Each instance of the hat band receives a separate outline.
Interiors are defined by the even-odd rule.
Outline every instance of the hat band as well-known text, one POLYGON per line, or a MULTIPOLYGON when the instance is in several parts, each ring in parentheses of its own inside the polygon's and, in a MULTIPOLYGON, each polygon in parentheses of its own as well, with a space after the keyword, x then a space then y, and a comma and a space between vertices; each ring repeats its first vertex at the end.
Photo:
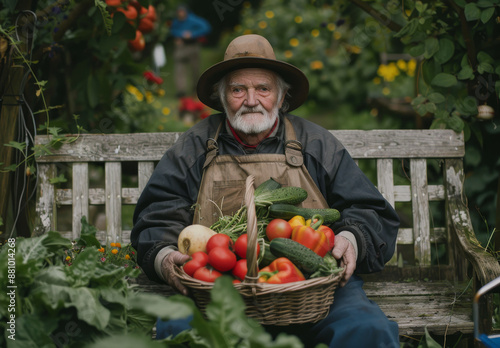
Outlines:
POLYGON ((232 58, 249 57, 253 57, 266 58, 268 58, 262 55, 251 53, 246 51, 246 52, 241 53, 237 53, 232 56, 232 58))

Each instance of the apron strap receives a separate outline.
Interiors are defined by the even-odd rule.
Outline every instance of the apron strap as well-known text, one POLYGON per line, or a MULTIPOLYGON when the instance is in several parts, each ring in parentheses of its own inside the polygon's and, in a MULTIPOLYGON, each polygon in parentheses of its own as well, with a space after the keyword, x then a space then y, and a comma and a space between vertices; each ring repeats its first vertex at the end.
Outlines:
POLYGON ((292 124, 290 120, 286 117, 284 117, 285 129, 285 156, 287 164, 291 166, 298 167, 302 166, 304 162, 303 158, 302 149, 302 144, 296 139, 296 135, 292 124))
POLYGON ((210 164, 217 155, 218 151, 218 147, 217 140, 223 124, 224 122, 223 120, 218 127, 218 128, 214 137, 215 138, 209 138, 207 141, 206 145, 207 149, 207 153, 205 162, 203 166, 203 170, 210 164))

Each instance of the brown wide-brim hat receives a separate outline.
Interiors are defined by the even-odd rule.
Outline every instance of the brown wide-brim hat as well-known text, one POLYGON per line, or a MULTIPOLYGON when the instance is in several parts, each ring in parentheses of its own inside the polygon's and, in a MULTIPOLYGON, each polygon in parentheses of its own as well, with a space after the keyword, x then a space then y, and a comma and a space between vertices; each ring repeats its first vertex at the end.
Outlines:
POLYGON ((288 111, 294 110, 304 103, 307 98, 309 89, 309 83, 307 78, 301 70, 290 64, 276 59, 273 48, 267 39, 259 35, 251 34, 238 37, 231 41, 227 48, 224 56, 224 60, 208 68, 200 77, 197 86, 197 93, 199 100, 209 107, 219 111, 224 111, 219 98, 213 99, 214 85, 218 82, 228 73, 239 69, 250 68, 260 68, 270 70, 279 74, 291 87, 288 92, 287 101, 289 106, 288 111))

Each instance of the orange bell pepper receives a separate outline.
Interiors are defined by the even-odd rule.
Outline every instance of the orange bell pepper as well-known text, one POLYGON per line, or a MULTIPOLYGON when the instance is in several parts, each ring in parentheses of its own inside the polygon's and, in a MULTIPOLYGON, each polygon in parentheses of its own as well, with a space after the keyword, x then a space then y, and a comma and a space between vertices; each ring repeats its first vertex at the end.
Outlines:
POLYGON ((299 226, 295 227, 292 231, 292 235, 291 239, 307 247, 312 250, 317 254, 323 258, 329 250, 329 241, 324 232, 317 229, 322 225, 323 221, 323 217, 320 215, 314 215, 312 221, 318 220, 312 225, 307 226, 299 226))
MULTIPOLYGON (((334 247, 335 239, 335 235, 332 229, 327 226, 323 225, 321 225, 316 229, 322 231, 327 237, 329 241, 329 250, 330 250, 334 247)), ((313 220, 311 219, 307 219, 305 225, 308 226, 317 222, 319 220, 315 219, 313 220)))
POLYGON ((296 215, 288 221, 292 229, 297 226, 302 226, 306 225, 306 221, 305 221, 304 217, 300 216, 301 215, 296 215))
POLYGON ((303 274, 289 259, 284 257, 280 257, 272 262, 271 264, 263 268, 259 272, 259 277, 258 282, 260 283, 281 284, 306 280, 303 274))

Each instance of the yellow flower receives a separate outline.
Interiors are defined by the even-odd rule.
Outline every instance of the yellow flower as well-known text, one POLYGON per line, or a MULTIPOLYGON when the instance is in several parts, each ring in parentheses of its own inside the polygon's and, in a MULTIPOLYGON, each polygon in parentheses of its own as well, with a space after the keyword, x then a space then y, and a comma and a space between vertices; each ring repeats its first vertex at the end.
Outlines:
POLYGON ((407 72, 408 76, 409 76, 413 77, 415 74, 416 66, 417 64, 415 59, 411 59, 407 64, 407 72))
POLYGON ((238 25, 235 26, 234 29, 235 32, 238 32, 242 30, 242 26, 238 24, 238 25))
POLYGON ((116 255, 118 252, 118 250, 116 249, 112 249, 111 253, 116 255))
POLYGON ((299 24, 302 23, 303 19, 301 16, 296 16, 294 19, 295 22, 299 24))
POLYGON ((314 37, 318 37, 320 33, 321 32, 317 29, 313 29, 311 32, 311 35, 314 37))
POLYGON ((373 107, 370 111, 370 114, 375 117, 378 116, 378 109, 374 108, 373 107))
POLYGON ((373 80, 373 83, 377 85, 381 83, 381 79, 379 77, 375 77, 373 80))
POLYGON ((291 50, 286 50, 284 53, 284 54, 286 58, 290 58, 294 55, 293 54, 291 50))
POLYGON ((71 259, 70 255, 69 257, 68 255, 66 258, 66 261, 70 261, 71 259))
POLYGON ((119 243, 115 243, 115 245, 117 248, 121 248, 121 243, 117 242, 119 243))
POLYGON ((348 50, 352 53, 357 54, 359 54, 361 52, 361 48, 359 46, 353 45, 354 46, 349 46, 348 50))
POLYGON ((388 87, 384 87, 382 91, 383 94, 385 95, 389 95, 390 93, 390 89, 388 87))
POLYGON ((265 14, 265 16, 270 19, 274 17, 274 12, 269 10, 270 11, 266 11, 265 14))
POLYGON ((153 96, 151 91, 146 91, 145 95, 146 99, 147 102, 150 103, 154 100, 153 96))
POLYGON ((299 44, 299 40, 297 38, 293 38, 289 40, 289 44, 293 47, 297 47, 299 44))
POLYGON ((245 29, 247 30, 244 30, 243 34, 245 35, 252 34, 252 31, 249 29, 245 29))
POLYGON ((406 71, 407 69, 407 64, 405 60, 401 59, 399 59, 396 63, 397 67, 401 70, 406 71))
POLYGON ((265 29, 267 26, 267 22, 265 21, 260 21, 258 24, 259 28, 261 29, 265 29))
POLYGON ((321 70, 324 66, 322 61, 316 60, 310 63, 310 65, 311 69, 314 70, 321 70))
POLYGON ((130 257, 127 253, 127 255, 125 255, 125 259, 128 260, 130 259, 130 257))
POLYGON ((162 110, 162 114, 166 116, 170 114, 171 112, 170 108, 166 107, 163 107, 162 110))
POLYGON ((377 74, 382 77, 383 77, 385 81, 391 82, 395 80, 395 77, 399 75, 400 71, 399 70, 394 62, 392 62, 387 65, 383 64, 380 65, 377 71, 377 74))
POLYGON ((117 245, 114 243, 110 243, 111 248, 112 247, 115 247, 117 245))
POLYGON ((411 10, 407 9, 405 11, 406 16, 409 17, 410 17, 410 16, 412 12, 411 10))
POLYGON ((328 23, 327 28, 329 31, 334 31, 336 27, 334 23, 328 23))
POLYGON ((162 125, 158 125, 158 127, 157 127, 159 131, 163 131, 164 130, 164 126, 162 125))
POLYGON ((342 36, 343 35, 339 32, 338 31, 334 32, 334 38, 335 40, 339 40, 342 36))

